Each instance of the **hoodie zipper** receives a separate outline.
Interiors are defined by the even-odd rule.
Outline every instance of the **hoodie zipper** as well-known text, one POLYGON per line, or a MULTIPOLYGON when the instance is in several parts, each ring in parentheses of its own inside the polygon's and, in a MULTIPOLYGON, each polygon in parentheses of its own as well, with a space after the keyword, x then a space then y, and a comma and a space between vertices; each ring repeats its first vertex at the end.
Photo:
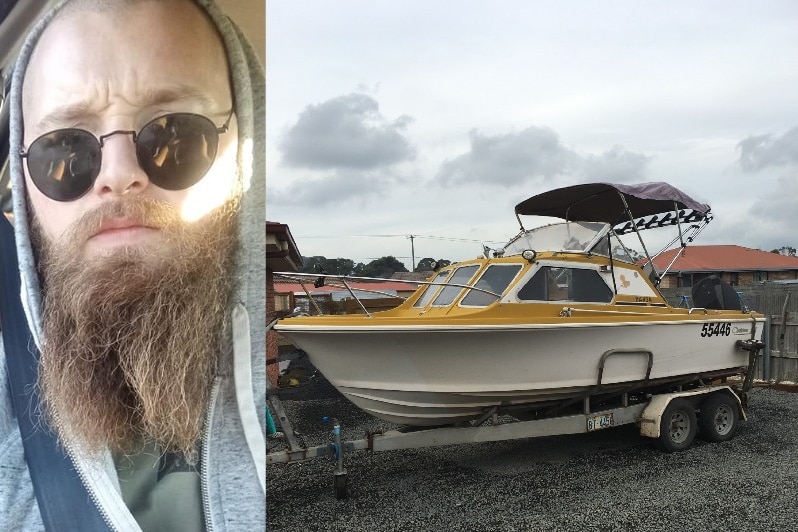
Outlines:
MULTIPOLYGON (((217 377, 214 382, 211 392, 209 407, 205 420, 202 439, 202 453, 200 466, 201 484, 201 494, 206 532, 213 532, 212 521, 210 517, 209 472, 207 466, 210 454, 209 445, 211 425, 216 402, 220 389, 221 378, 217 377)), ((93 485, 89 482, 87 474, 83 465, 76 457, 75 449, 71 441, 65 438, 64 445, 68 455, 79 478, 86 489, 91 501, 97 509, 102 519, 112 532, 122 532, 112 521, 108 512, 100 500, 93 485)), ((56 412, 54 416, 55 425, 60 427, 60 418, 56 412)))
POLYGON ((211 517, 209 486, 210 480, 209 476, 210 438, 211 427, 215 406, 221 385, 221 378, 217 377, 214 381, 211 391, 209 406, 206 415, 202 439, 202 444, 200 468, 201 486, 201 493, 206 532, 213 532, 213 527, 211 517))
MULTIPOLYGON (((112 522, 108 512, 104 506, 100 501, 96 491, 89 481, 84 466, 78 458, 72 442, 65 438, 63 442, 67 454, 72 463, 77 474, 88 494, 91 501, 97 509, 102 519, 110 530, 116 532, 120 532, 120 529, 112 522)), ((60 426, 60 417, 55 412, 54 419, 56 427, 60 426)))

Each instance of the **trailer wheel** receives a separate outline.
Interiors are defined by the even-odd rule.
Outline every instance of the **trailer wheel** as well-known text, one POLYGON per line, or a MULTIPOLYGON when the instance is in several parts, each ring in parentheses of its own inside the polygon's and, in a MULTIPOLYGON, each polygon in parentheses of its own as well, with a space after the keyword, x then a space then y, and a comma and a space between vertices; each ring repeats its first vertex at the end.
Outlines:
POLYGON ((659 447, 663 450, 670 453, 684 450, 690 447, 693 442, 697 432, 697 419, 694 408, 690 402, 682 398, 676 398, 669 403, 662 416, 660 424, 660 435, 657 441, 659 447))
POLYGON ((344 471, 344 473, 336 473, 334 477, 334 486, 335 496, 337 500, 341 500, 346 499, 348 494, 347 481, 347 475, 344 471))
POLYGON ((725 393, 716 393, 710 395, 702 404, 699 416, 699 426, 702 439, 712 442, 721 442, 726 441, 732 438, 736 432, 739 422, 739 413, 737 405, 735 401, 725 393))

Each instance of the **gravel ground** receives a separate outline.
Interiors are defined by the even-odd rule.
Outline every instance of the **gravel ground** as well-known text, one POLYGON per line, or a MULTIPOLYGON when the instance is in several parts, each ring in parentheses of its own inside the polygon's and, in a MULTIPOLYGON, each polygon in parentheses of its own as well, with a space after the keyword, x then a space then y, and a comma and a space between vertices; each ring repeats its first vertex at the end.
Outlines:
MULTIPOLYGON (((588 434, 374 453, 360 451, 346 455, 350 494, 348 500, 336 501, 332 488, 333 462, 325 458, 268 466, 267 505, 270 531, 422 531, 623 530, 646 531, 675 530, 798 530, 798 394, 757 387, 750 393, 748 422, 742 423, 734 440, 716 445, 698 440, 687 452, 664 454, 642 439, 633 425, 588 434)), ((310 446, 326 442, 331 428, 320 421, 323 415, 335 415, 343 424, 345 439, 360 439, 366 432, 395 427, 363 413, 336 392, 323 378, 317 377, 301 388, 281 392, 287 412, 310 446)))

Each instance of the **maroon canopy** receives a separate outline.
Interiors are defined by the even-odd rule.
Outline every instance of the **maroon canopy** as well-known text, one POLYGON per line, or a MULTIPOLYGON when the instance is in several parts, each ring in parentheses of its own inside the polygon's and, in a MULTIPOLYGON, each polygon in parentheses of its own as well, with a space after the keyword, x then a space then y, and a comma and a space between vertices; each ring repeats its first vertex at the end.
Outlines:
POLYGON ((676 188, 664 182, 652 182, 630 185, 603 183, 581 184, 553 190, 534 196, 518 204, 515 208, 516 215, 532 215, 557 217, 571 221, 591 221, 615 224, 627 218, 622 197, 625 199, 633 218, 637 218, 674 211, 676 206, 680 209, 690 209, 700 214, 699 219, 704 217, 710 210, 710 206, 697 202, 676 188))

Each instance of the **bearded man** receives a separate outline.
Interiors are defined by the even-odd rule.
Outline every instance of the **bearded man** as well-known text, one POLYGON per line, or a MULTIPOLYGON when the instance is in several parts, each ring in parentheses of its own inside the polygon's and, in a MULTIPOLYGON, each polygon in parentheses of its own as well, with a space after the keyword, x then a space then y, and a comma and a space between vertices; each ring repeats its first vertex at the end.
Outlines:
POLYGON ((113 530, 261 530, 265 529, 264 354, 264 156, 263 69, 241 33, 211 0, 67 0, 33 29, 18 57, 10 91, 10 167, 13 190, 14 228, 24 311, 32 339, 27 349, 12 350, 4 329, 5 356, 0 357, 0 530, 93 530, 83 510, 99 516, 97 527, 113 530), (39 447, 29 447, 45 433, 53 435, 52 454, 63 453, 64 484, 58 484, 55 468, 38 473, 39 447), (19 361, 33 361, 35 381, 25 384, 12 370, 19 361), (74 489, 83 494, 66 510, 57 504, 74 489))

